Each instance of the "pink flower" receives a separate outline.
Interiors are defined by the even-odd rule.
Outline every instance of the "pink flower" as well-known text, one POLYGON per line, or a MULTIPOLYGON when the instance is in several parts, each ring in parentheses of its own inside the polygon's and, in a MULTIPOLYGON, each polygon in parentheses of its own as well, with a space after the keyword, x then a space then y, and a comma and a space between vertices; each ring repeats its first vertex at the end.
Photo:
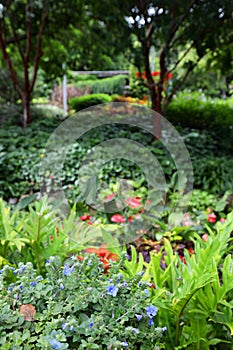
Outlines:
POLYGON ((226 219, 224 218, 220 218, 220 222, 223 223, 227 222, 226 221, 226 219))
POLYGON ((110 201, 112 199, 116 196, 116 193, 113 193, 111 194, 107 196, 106 196, 104 200, 106 201, 110 201))
POLYGON ((207 213, 211 213, 212 212, 212 208, 208 207, 206 210, 207 213))
POLYGON ((80 216, 80 220, 84 221, 89 220, 90 220, 90 215, 89 215, 83 214, 85 215, 80 216))
POLYGON ((204 242, 208 242, 207 241, 209 235, 206 233, 207 234, 202 235, 202 239, 204 242))
POLYGON ((142 206, 142 203, 140 201, 140 197, 135 197, 137 198, 129 198, 126 202, 128 206, 134 209, 142 206))
POLYGON ((114 214, 111 218, 111 221, 117 223, 122 223, 126 222, 126 220, 122 215, 118 214, 114 214))
POLYGON ((185 213, 183 217, 182 222, 183 226, 191 226, 192 224, 191 217, 190 219, 190 214, 189 213, 185 213))
POLYGON ((212 214, 208 214, 208 222, 213 223, 217 222, 216 221, 216 216, 213 212, 212 214))

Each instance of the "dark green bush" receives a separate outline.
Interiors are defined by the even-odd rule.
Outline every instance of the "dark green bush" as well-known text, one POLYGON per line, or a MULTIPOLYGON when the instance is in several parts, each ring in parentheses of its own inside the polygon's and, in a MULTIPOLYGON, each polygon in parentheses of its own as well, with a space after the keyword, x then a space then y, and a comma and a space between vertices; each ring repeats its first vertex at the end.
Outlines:
POLYGON ((112 77, 95 80, 90 80, 79 82, 76 85, 77 88, 84 88, 92 93, 103 93, 113 95, 111 94, 115 94, 122 95, 123 94, 126 83, 126 76, 124 75, 117 75, 119 76, 114 76, 112 77))
POLYGON ((217 99, 214 100, 208 99, 199 93, 180 93, 177 98, 175 98, 169 106, 165 114, 169 121, 175 125, 179 124, 184 127, 189 127, 201 130, 206 130, 209 132, 213 131, 221 141, 223 147, 226 148, 232 149, 233 125, 233 103, 232 99, 225 100, 217 99))
POLYGON ((71 108, 78 112, 79 111, 86 108, 96 105, 100 104, 105 103, 111 102, 111 98, 109 95, 105 94, 91 94, 89 95, 82 96, 80 97, 76 97, 69 100, 69 104, 71 108))

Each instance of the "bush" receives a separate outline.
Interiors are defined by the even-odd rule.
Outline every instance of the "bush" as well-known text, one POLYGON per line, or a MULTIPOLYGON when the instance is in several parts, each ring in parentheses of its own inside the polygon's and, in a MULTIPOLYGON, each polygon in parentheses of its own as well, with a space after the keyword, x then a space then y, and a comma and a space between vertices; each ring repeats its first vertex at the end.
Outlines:
POLYGON ((79 82, 88 81, 93 81, 98 79, 96 75, 92 74, 83 74, 77 75, 79 74, 73 74, 75 73, 71 72, 69 73, 68 74, 68 78, 69 78, 73 81, 77 83, 79 82))
POLYGON ((224 148, 228 147, 232 149, 233 125, 233 108, 232 99, 225 100, 217 99, 214 100, 208 99, 198 92, 192 93, 183 92, 179 94, 177 98, 175 98, 169 106, 165 114, 169 121, 175 124, 179 124, 185 127, 190 127, 202 130, 214 131, 221 141, 224 148))
POLYGON ((76 257, 67 260, 64 266, 58 257, 50 257, 46 265, 47 273, 45 279, 33 269, 31 262, 25 265, 21 263, 15 268, 6 265, 0 272, 0 292, 2 296, 0 302, 0 332, 1 336, 0 344, 1 350, 15 349, 39 349, 117 349, 121 350, 125 348, 148 350, 162 349, 163 342, 167 327, 159 324, 158 319, 159 310, 150 303, 148 282, 142 280, 142 274, 138 273, 134 278, 126 279, 119 273, 118 263, 110 271, 110 276, 105 275, 103 265, 96 256, 84 256, 82 261, 78 261, 76 257), (13 282, 9 283, 10 278, 13 282))
POLYGON ((111 101, 111 97, 109 95, 105 94, 89 94, 91 95, 87 95, 70 99, 69 102, 70 107, 76 111, 77 112, 86 108, 96 105, 109 102, 111 101))
POLYGON ((126 83, 126 76, 124 75, 117 75, 119 76, 114 76, 112 77, 95 80, 88 80, 84 82, 80 82, 76 84, 77 89, 78 88, 84 88, 94 94, 96 93, 100 93, 111 94, 109 95, 115 94, 122 95, 124 91, 126 83))

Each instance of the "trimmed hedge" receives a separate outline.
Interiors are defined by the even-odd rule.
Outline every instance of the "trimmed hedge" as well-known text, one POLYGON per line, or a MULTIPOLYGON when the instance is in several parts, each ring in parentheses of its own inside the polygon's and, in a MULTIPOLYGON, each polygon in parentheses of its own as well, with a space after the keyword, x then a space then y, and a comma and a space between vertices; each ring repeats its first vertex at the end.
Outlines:
POLYGON ((80 97, 76 97, 69 100, 69 104, 72 109, 73 109, 77 112, 83 109, 96 105, 100 104, 105 103, 111 102, 112 98, 108 95, 106 94, 91 94, 89 95, 82 96, 80 97))
POLYGON ((126 76, 124 75, 117 75, 119 76, 114 76, 112 77, 95 80, 89 80, 76 83, 75 86, 78 88, 83 88, 89 91, 94 94, 95 93, 100 93, 111 94, 109 95, 115 94, 122 95, 124 91, 126 83, 126 76))
POLYGON ((177 98, 175 98, 169 106, 165 114, 168 120, 175 125, 179 124, 184 127, 189 127, 201 130, 206 130, 215 132, 218 137, 223 141, 224 147, 232 147, 231 142, 233 135, 233 99, 222 100, 220 99, 208 99, 199 93, 190 93, 184 92, 179 94, 177 98))

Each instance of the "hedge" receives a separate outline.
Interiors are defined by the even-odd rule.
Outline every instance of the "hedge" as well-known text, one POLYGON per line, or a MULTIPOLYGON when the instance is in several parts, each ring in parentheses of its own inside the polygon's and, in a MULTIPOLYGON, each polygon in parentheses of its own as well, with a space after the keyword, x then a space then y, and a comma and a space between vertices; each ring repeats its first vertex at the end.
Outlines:
POLYGON ((111 94, 109 95, 115 94, 122 95, 124 91, 126 83, 126 76, 124 75, 117 75, 119 76, 114 76, 112 77, 95 80, 89 80, 76 83, 75 86, 78 88, 83 88, 86 90, 90 91, 90 93, 100 93, 111 94))
POLYGON ((208 99, 199 93, 191 93, 183 92, 176 97, 169 106, 165 114, 166 118, 175 125, 179 124, 184 127, 189 127, 201 130, 213 131, 222 141, 227 148, 232 147, 231 142, 233 135, 233 99, 222 100, 220 99, 208 99))
POLYGON ((92 94, 83 96, 79 97, 76 97, 69 100, 69 106, 77 112, 83 109, 96 105, 104 103, 111 102, 112 98, 109 95, 105 94, 92 94))

